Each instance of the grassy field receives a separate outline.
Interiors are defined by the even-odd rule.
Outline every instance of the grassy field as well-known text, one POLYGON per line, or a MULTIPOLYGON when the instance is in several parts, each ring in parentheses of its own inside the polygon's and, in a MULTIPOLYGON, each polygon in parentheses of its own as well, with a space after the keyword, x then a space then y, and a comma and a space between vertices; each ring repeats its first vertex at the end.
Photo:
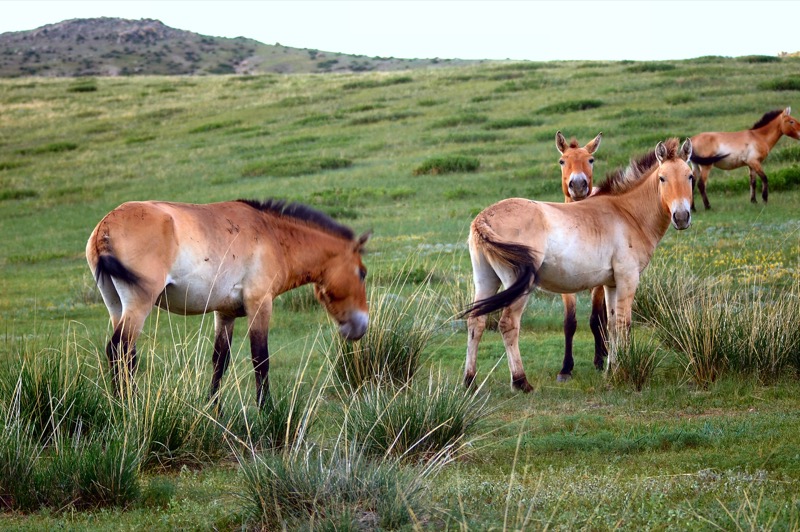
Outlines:
MULTIPOLYGON (((533 394, 512 393, 500 334, 487 331, 478 358, 480 393, 465 398, 460 387, 466 341, 465 326, 455 315, 471 300, 471 274, 465 236, 473 216, 495 201, 515 196, 562 201, 555 131, 585 143, 603 131, 594 169, 596 180, 668 137, 748 128, 770 109, 800 107, 797 59, 754 56, 651 63, 619 62, 511 63, 404 73, 0 80, 0 402, 3 436, 0 441, 0 526, 5 529, 237 528, 372 529, 800 529, 800 341, 797 334, 800 283, 800 144, 782 138, 764 166, 771 182, 769 205, 749 203, 747 171, 712 172, 708 185, 712 211, 698 210, 688 231, 668 230, 637 293, 634 335, 654 367, 640 390, 594 371, 587 294, 580 296, 574 380, 556 384, 563 353, 561 297, 537 293, 525 314, 520 344, 533 394), (86 238, 103 215, 124 201, 150 198, 194 203, 270 196, 308 203, 360 231, 374 230, 366 257, 374 329, 403 332, 394 343, 421 339, 420 367, 408 392, 395 392, 389 383, 356 394, 337 380, 336 346, 329 341, 334 326, 305 289, 279 298, 269 332, 276 412, 284 407, 289 428, 270 432, 255 409, 253 378, 244 324, 238 326, 219 425, 200 399, 210 380, 213 319, 152 313, 140 342, 139 398, 125 405, 107 392, 104 346, 109 334, 108 318, 83 257, 86 238), (394 406, 408 399, 408 410, 456 408, 465 419, 464 431, 431 446, 375 448, 370 423, 412 427, 394 406), (82 485, 51 494, 70 464, 89 463, 93 452, 112 457, 113 482, 131 489, 94 492, 82 485), (38 489, 27 507, 8 481, 25 475, 10 469, 23 432, 36 458, 27 472, 38 489), (298 490, 275 481, 292 478, 320 488, 295 508, 298 490), (164 420, 175 420, 163 437, 156 431, 164 420)), ((453 420, 447 419, 417 437, 428 442, 453 420)))

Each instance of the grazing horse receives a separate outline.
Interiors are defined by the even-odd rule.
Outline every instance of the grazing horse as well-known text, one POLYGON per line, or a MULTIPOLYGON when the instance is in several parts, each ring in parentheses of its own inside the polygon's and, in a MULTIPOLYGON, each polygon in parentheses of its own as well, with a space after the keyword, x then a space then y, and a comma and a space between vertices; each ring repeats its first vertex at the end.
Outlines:
POLYGON ((219 384, 229 362, 235 317, 246 317, 256 378, 256 398, 261 407, 269 396, 268 372, 269 368, 268 329, 274 298, 286 291, 308 283, 315 283, 315 295, 339 326, 339 333, 348 340, 357 340, 365 334, 369 322, 365 288, 366 270, 360 257, 369 234, 356 238, 351 229, 304 205, 274 200, 262 202, 239 200, 212 204, 189 204, 153 201, 124 203, 105 216, 92 232, 86 247, 87 259, 111 317, 113 335, 106 348, 117 392, 127 383, 130 387, 137 364, 135 343, 154 304, 173 313, 192 315, 215 312, 215 336, 210 397, 216 401, 219 384), (127 366, 127 375, 120 375, 122 365, 127 366))
POLYGON ((503 308, 499 324, 506 350, 513 388, 527 392, 532 389, 525 374, 519 352, 520 319, 533 286, 555 293, 573 293, 604 285, 610 330, 609 368, 616 368, 615 353, 618 341, 626 336, 631 322, 631 307, 641 273, 648 264, 657 245, 671 224, 680 231, 691 225, 692 174, 688 162, 692 152, 689 138, 679 147, 678 139, 670 139, 657 145, 654 150, 609 177, 593 196, 584 201, 565 204, 541 202, 518 198, 503 200, 482 211, 471 224, 469 242, 475 289, 474 302, 465 312, 468 316, 468 340, 464 378, 465 385, 470 386, 475 378, 478 346, 485 327, 486 313, 503 308), (506 290, 497 292, 502 284, 506 290))
POLYGON ((756 204, 756 176, 760 177, 762 185, 761 194, 764 202, 768 202, 768 179, 762 168, 762 164, 771 150, 783 135, 800 140, 800 124, 791 114, 791 107, 766 112, 750 129, 736 132, 707 132, 696 135, 691 138, 693 149, 691 161, 698 179, 697 184, 702 197, 705 209, 710 209, 710 205, 706 192, 706 183, 712 166, 725 170, 729 170, 745 166, 749 167, 750 187, 750 201, 756 204))
MULTIPOLYGON (((598 134, 594 139, 582 148, 574 137, 569 143, 559 130, 556 134, 556 146, 561 155, 559 161, 562 177, 562 188, 565 203, 582 200, 589 196, 593 188, 593 155, 600 145, 602 133, 598 134)), ((595 351, 594 364, 597 369, 602 370, 607 352, 605 341, 605 332, 607 325, 603 286, 592 288, 591 294, 592 308, 590 319, 590 326, 595 342, 595 351)), ((557 377, 558 382, 564 382, 570 379, 574 365, 573 352, 573 339, 577 328, 576 311, 576 294, 561 294, 564 307, 564 323, 565 349, 562 367, 557 377)))

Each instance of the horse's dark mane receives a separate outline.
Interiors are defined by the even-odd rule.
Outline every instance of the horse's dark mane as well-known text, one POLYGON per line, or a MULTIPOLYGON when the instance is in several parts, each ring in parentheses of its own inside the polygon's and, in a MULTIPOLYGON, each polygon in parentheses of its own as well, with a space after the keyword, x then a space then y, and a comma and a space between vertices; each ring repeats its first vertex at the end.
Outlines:
POLYGON ((238 201, 246 204, 262 212, 267 212, 279 217, 290 217, 316 227, 347 240, 354 240, 354 232, 348 227, 336 221, 326 214, 316 210, 306 205, 294 202, 288 202, 284 200, 272 199, 267 199, 263 201, 247 199, 239 199, 238 201))
POLYGON ((782 109, 777 109, 768 112, 763 115, 750 129, 752 130, 760 128, 768 124, 778 116, 785 111, 782 109))
MULTIPOLYGON (((627 167, 618 169, 613 172, 609 173, 603 183, 598 186, 598 191, 594 194, 611 195, 619 195, 629 190, 638 183, 641 178, 649 173, 658 163, 655 153, 655 148, 645 154, 630 162, 627 167)), ((667 150, 667 160, 677 158, 679 149, 679 141, 676 137, 664 141, 664 145, 667 150)))
POLYGON ((572 137, 569 144, 569 148, 576 149, 580 147, 580 146, 576 138, 574 137, 572 137))

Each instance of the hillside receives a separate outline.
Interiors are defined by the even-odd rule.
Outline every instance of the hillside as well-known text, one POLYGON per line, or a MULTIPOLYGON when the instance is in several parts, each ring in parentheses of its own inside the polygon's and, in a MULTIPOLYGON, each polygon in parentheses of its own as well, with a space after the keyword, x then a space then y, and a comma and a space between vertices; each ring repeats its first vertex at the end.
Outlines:
POLYGON ((154 19, 131 20, 115 18, 71 19, 28 31, 0 33, 0 77, 42 76, 53 77, 139 75, 174 75, 344 72, 401 70, 471 63, 476 61, 427 59, 401 59, 360 56, 266 44, 242 37, 232 39, 208 36, 172 28, 154 19))

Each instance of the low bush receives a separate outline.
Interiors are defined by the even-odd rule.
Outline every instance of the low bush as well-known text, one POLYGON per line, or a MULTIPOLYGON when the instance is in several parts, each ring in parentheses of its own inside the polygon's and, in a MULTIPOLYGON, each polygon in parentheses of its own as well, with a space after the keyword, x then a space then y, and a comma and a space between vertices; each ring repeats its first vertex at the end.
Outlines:
POLYGON ((758 88, 762 90, 781 91, 800 91, 800 77, 796 76, 790 76, 792 77, 781 78, 777 78, 770 80, 765 80, 758 84, 758 88))
POLYGON ((588 110, 600 107, 604 104, 599 100, 588 99, 586 100, 574 100, 557 103, 546 106, 539 109, 538 112, 544 114, 552 114, 572 112, 588 110))
POLYGON ((301 158, 278 159, 270 161, 255 163, 245 166, 240 174, 244 177, 263 177, 267 176, 276 177, 288 177, 313 174, 328 170, 332 170, 351 167, 353 163, 352 160, 340 157, 305 157, 301 158))
POLYGON ((475 157, 460 155, 451 155, 432 158, 425 161, 419 166, 414 169, 414 175, 420 175, 424 174, 437 175, 453 173, 474 172, 480 167, 480 161, 475 157))

